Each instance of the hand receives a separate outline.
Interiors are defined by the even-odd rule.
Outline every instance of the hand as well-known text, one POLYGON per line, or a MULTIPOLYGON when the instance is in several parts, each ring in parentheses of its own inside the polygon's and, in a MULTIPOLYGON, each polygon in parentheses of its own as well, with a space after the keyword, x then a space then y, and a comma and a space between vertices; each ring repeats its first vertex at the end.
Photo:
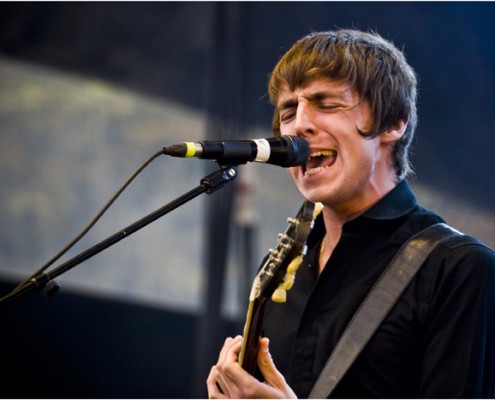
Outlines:
POLYGON ((265 381, 261 382, 244 370, 237 362, 242 343, 242 337, 238 336, 235 338, 227 338, 221 350, 217 364, 213 366, 208 377, 207 382, 208 393, 210 399, 238 398, 297 398, 292 390, 287 384, 282 374, 276 369, 269 351, 269 341, 266 337, 261 339, 257 359, 258 366, 260 371, 264 377, 265 381))

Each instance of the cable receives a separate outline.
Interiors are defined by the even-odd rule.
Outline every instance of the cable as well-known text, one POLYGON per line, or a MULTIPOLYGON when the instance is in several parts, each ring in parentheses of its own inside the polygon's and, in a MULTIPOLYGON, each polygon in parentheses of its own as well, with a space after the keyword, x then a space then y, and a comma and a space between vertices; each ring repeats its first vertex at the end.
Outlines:
POLYGON ((50 259, 43 266, 30 276, 19 284, 11 293, 14 293, 21 289, 36 276, 43 272, 59 259, 87 234, 92 227, 93 227, 109 208, 129 185, 151 162, 164 153, 163 149, 154 154, 142 163, 142 165, 133 173, 129 177, 110 199, 83 230, 61 250, 50 259))

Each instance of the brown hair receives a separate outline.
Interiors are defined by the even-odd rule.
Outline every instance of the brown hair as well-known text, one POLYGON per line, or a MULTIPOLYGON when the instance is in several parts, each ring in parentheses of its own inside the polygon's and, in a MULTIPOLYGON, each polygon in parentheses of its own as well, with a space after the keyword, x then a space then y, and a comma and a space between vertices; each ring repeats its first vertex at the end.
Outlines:
MULTIPOLYGON (((416 90, 417 80, 414 72, 407 62, 403 53, 390 42, 373 32, 368 33, 355 30, 337 30, 310 34, 297 41, 276 65, 270 77, 268 91, 270 99, 275 106, 282 85, 287 83, 292 91, 314 79, 323 77, 348 82, 355 88, 360 98, 365 99, 369 104, 372 116, 371 127, 368 132, 359 131, 363 136, 374 137, 401 120, 408 119, 408 125, 402 138, 396 142, 393 154, 394 167, 399 180, 406 177, 412 170, 409 160, 409 151, 417 122, 416 99, 416 90)), ((275 107, 273 122, 274 135, 280 135, 280 125, 278 109, 275 107)))

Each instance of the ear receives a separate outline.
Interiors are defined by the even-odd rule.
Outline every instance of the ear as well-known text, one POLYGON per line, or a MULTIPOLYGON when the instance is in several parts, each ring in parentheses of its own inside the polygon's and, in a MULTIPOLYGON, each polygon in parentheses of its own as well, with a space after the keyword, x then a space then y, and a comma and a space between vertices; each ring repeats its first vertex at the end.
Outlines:
POLYGON ((384 130, 380 136, 380 141, 382 144, 387 143, 395 142, 399 140, 404 134, 408 124, 408 117, 400 120, 395 123, 395 124, 384 130))

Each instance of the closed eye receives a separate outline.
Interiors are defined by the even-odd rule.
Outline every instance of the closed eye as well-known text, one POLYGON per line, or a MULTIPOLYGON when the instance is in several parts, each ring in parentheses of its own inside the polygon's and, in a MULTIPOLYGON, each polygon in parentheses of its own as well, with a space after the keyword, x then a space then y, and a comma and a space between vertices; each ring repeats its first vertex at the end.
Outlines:
POLYGON ((295 111, 289 111, 281 113, 280 114, 280 121, 282 122, 286 122, 290 120, 296 115, 295 111))
POLYGON ((325 104, 320 104, 317 106, 319 109, 328 110, 335 110, 341 108, 341 106, 340 105, 336 105, 332 104, 333 105, 325 104))

